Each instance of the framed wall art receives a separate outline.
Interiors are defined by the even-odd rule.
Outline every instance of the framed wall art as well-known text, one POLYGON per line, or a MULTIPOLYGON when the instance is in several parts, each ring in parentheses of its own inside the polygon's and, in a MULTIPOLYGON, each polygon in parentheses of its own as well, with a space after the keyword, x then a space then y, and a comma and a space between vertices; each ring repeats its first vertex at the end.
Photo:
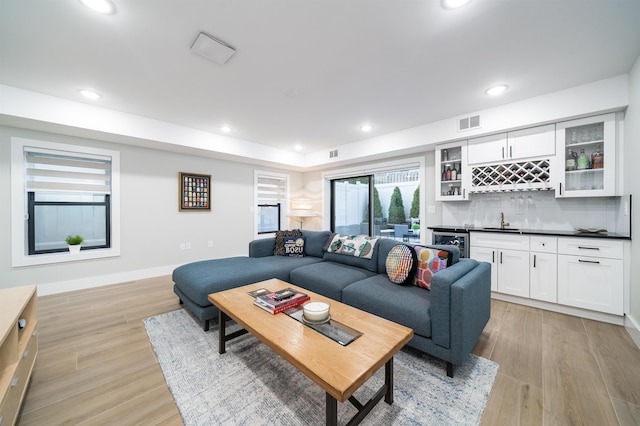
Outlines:
POLYGON ((210 189, 211 175, 207 175, 179 172, 179 211, 211 211, 211 194, 210 189))

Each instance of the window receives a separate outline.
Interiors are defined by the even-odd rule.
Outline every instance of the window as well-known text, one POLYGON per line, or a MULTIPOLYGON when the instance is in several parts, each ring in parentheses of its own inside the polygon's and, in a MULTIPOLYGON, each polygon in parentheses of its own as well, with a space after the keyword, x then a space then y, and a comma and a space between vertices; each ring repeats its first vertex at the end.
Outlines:
POLYGON ((402 241, 420 240, 419 229, 421 206, 424 202, 419 190, 424 177, 424 159, 419 159, 415 161, 402 161, 373 165, 363 169, 355 168, 326 173, 324 177, 327 183, 326 189, 331 201, 328 213, 330 220, 329 226, 332 231, 351 235, 360 234, 391 238, 402 241))
POLYGON ((119 255, 119 223, 117 190, 119 181, 119 153, 111 151, 13 138, 12 143, 12 217, 13 229, 24 229, 23 233, 16 232, 12 237, 13 254, 12 259, 13 266, 19 266, 75 260, 75 256, 59 256, 68 252, 65 240, 68 235, 81 235, 84 239, 82 246, 82 259, 119 255))
POLYGON ((269 234, 281 230, 281 224, 286 222, 286 208, 288 200, 288 175, 268 172, 256 171, 255 176, 256 234, 269 234), (284 210, 281 206, 285 206, 284 210))

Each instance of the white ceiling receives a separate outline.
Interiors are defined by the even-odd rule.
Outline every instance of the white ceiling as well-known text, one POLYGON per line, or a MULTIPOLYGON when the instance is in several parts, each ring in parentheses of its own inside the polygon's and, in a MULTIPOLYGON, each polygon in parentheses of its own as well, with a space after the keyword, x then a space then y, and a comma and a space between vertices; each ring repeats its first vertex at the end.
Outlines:
POLYGON ((104 16, 87 9, 77 0, 1 0, 0 5, 0 84, 125 112, 219 134, 219 126, 227 124, 233 127, 232 137, 289 150, 301 144, 303 153, 321 150, 615 76, 628 72, 640 54, 640 0, 472 0, 467 7, 454 11, 442 9, 438 0, 182 0, 113 0, 118 12, 104 16), (189 48, 201 30, 234 47, 238 52, 223 66, 192 53, 189 48), (510 89, 498 99, 485 96, 484 90, 497 83, 507 83, 510 89), (79 98, 78 88, 93 88, 104 96, 95 102, 79 98), (373 131, 364 135, 359 128, 364 121, 374 124, 373 131), (287 96, 286 89, 296 89, 298 96, 287 96))

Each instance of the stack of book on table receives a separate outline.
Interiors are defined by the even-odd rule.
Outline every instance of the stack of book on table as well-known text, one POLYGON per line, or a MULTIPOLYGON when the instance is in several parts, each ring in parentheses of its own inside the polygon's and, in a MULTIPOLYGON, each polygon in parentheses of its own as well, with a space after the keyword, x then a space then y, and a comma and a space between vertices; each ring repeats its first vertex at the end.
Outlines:
POLYGON ((259 294, 254 297, 254 304, 267 311, 273 314, 279 313, 285 310, 302 304, 311 299, 307 294, 299 292, 291 288, 286 288, 278 291, 259 294))

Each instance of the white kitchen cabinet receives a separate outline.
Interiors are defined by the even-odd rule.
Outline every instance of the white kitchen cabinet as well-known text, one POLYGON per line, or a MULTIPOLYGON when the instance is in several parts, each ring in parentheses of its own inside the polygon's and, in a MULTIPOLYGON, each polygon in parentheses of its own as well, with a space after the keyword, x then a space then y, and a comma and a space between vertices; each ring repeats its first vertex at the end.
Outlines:
POLYGON ((554 156, 556 147, 555 136, 555 124, 546 125, 472 139, 468 141, 468 164, 480 164, 501 162, 507 160, 512 160, 533 158, 545 156, 554 156))
POLYGON ((611 196, 616 195, 616 147, 615 114, 611 113, 603 115, 564 122, 556 125, 557 160, 556 173, 556 198, 576 197, 611 196))
POLYGON ((623 315, 624 311, 623 242, 614 240, 589 238, 558 238, 558 302, 565 305, 617 315, 623 315))
MULTIPOLYGON (((530 285, 529 276, 525 271, 529 271, 529 251, 511 250, 498 250, 498 292, 528 298, 530 293, 529 288, 530 285)), ((525 236, 521 238, 529 238, 525 236)))
POLYGON ((469 176, 466 165, 467 145, 466 141, 446 144, 437 146, 435 152, 436 167, 435 168, 436 195, 435 199, 438 201, 457 201, 468 200, 468 182, 469 176))
POLYGON ((557 303, 557 238, 546 236, 530 236, 530 298, 548 302, 557 303))
POLYGON ((477 247, 472 245, 469 250, 469 254, 470 258, 477 260, 479 262, 486 262, 491 264, 491 291, 494 292, 498 291, 498 266, 496 262, 497 249, 493 248, 483 247, 477 247))
POLYGON ((499 133, 501 134, 492 135, 471 139, 468 142, 467 154, 468 158, 467 164, 471 165, 474 164, 493 163, 505 160, 505 150, 507 146, 507 133, 499 133))
POLYGON ((529 270, 529 236, 503 233, 471 232, 470 237, 470 257, 479 261, 486 261, 492 264, 492 291, 524 297, 529 297, 529 275, 521 272, 529 270))

